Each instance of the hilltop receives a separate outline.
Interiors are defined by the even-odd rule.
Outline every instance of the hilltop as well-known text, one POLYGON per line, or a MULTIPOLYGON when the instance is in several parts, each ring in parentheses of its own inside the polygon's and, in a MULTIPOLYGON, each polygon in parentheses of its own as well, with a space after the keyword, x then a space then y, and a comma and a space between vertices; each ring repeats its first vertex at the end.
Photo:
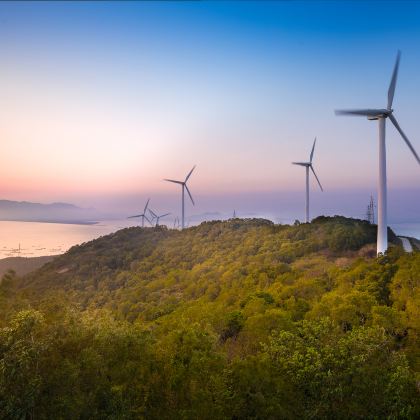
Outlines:
MULTIPOLYGON (((106 306, 112 301, 113 308, 126 292, 133 301, 132 288, 137 290, 140 282, 154 283, 164 280, 168 277, 186 278, 184 286, 201 282, 208 288, 214 283, 214 279, 228 272, 247 272, 247 265, 260 274, 266 272, 278 273, 285 269, 291 270, 302 259, 316 261, 325 268, 333 265, 349 263, 359 256, 375 257, 376 227, 364 221, 338 217, 319 217, 310 224, 301 224, 296 226, 278 225, 263 219, 241 219, 206 222, 183 231, 169 230, 165 227, 153 228, 128 228, 72 248, 66 253, 56 258, 49 264, 22 279, 21 286, 38 294, 55 289, 63 290, 70 293, 77 300, 89 305, 106 306), (136 275, 136 281, 119 280, 136 275), (209 277, 204 276, 201 267, 205 267, 209 277), (238 261, 243 265, 239 270, 238 261)), ((165 292, 173 301, 177 291, 169 289, 165 292)), ((390 229, 389 234, 392 241, 399 245, 398 239, 390 229)))
POLYGON ((419 413, 415 382, 419 369, 418 341, 420 253, 406 254, 391 229, 388 234, 393 243, 387 255, 375 258, 376 227, 364 221, 337 217, 318 217, 312 223, 293 226, 277 225, 262 219, 237 219, 209 222, 181 231, 158 228, 128 228, 72 248, 37 270, 20 278, 9 274, 3 278, 0 291, 0 362, 5 366, 0 377, 0 394, 9 396, 0 405, 0 416, 15 418, 35 410, 41 418, 150 418, 154 419, 293 418, 416 417, 419 413))

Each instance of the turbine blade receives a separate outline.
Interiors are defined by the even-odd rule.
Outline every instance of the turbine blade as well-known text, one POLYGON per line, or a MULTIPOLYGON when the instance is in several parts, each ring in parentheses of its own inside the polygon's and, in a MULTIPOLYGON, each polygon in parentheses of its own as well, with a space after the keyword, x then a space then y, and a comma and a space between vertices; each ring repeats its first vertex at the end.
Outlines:
POLYGON ((316 137, 315 137, 312 149, 310 156, 310 163, 312 163, 313 156, 316 142, 316 137))
POLYGON ((167 214, 160 215, 159 218, 162 218, 167 216, 171 214, 172 213, 165 213, 167 214))
POLYGON ((323 188, 314 170, 312 165, 310 165, 310 167, 320 187, 321 191, 323 191, 323 188))
POLYGON ((129 218, 135 218, 143 216, 141 215, 136 215, 132 216, 127 217, 129 218))
POLYGON ((399 66, 400 58, 401 53, 398 50, 396 60, 389 88, 388 93, 388 101, 387 110, 391 110, 392 105, 394 96, 397 79, 399 66))
POLYGON ((292 164, 296 165, 305 166, 309 166, 310 164, 311 163, 299 162, 292 162, 292 164))
POLYGON ((147 222, 151 225, 152 225, 151 220, 145 215, 142 216, 147 220, 147 222))
POLYGON ((144 214, 145 214, 148 207, 149 201, 150 203, 150 198, 149 198, 146 203, 145 207, 144 208, 144 214))
POLYGON ((195 164, 193 167, 186 177, 184 182, 187 182, 189 178, 194 170, 196 166, 195 164))
POLYGON ((392 122, 404 140, 416 159, 419 164, 420 164, 420 159, 418 155, 413 146, 407 137, 402 130, 397 121, 393 115, 394 114, 390 114, 389 117, 389 118, 392 122))
POLYGON ((193 203, 194 206, 195 204, 195 203, 191 194, 189 190, 187 185, 185 183, 185 187, 187 191, 192 203, 193 203))
POLYGON ((367 116, 365 117, 372 116, 376 116, 384 113, 383 112, 383 111, 375 109, 360 109, 358 110, 355 109, 351 110, 335 110, 335 114, 339 116, 367 116))
POLYGON ((152 220, 155 218, 157 218, 156 212, 155 214, 151 209, 148 209, 150 214, 152 215, 152 220))
POLYGON ((164 181, 175 183, 180 184, 182 185, 183 183, 184 182, 180 181, 169 179, 164 179, 164 181))

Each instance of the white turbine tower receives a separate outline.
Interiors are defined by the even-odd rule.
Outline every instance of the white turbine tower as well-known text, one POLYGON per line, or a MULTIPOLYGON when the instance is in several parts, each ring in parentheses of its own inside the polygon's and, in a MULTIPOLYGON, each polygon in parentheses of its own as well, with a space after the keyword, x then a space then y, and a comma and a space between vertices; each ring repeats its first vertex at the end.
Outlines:
POLYGON ((189 178, 194 170, 196 166, 194 164, 194 166, 191 170, 186 177, 184 181, 180 181, 169 179, 163 179, 166 181, 174 183, 179 184, 182 186, 182 221, 181 228, 184 229, 185 225, 185 190, 186 190, 190 198, 193 205, 195 205, 194 201, 190 192, 187 185, 187 182, 189 178))
POLYGON ((301 166, 305 167, 306 171, 306 223, 309 223, 310 219, 309 214, 309 169, 311 169, 318 183, 321 190, 322 192, 323 190, 322 186, 314 170, 312 162, 313 158, 316 141, 316 138, 315 138, 312 149, 310 154, 310 158, 309 162, 292 162, 292 164, 301 166))
POLYGON ((420 159, 412 145, 400 127, 393 114, 392 106, 396 84, 400 58, 400 52, 398 52, 388 92, 388 103, 386 109, 371 109, 341 110, 335 111, 336 115, 365 116, 369 120, 378 120, 379 128, 379 171, 378 194, 378 202, 377 206, 378 210, 377 253, 383 253, 388 249, 387 226, 387 214, 386 157, 385 130, 385 119, 389 118, 415 157, 420 165, 420 159))
POLYGON ((141 217, 142 219, 142 227, 144 227, 144 221, 145 219, 151 224, 150 220, 147 218, 146 214, 147 208, 148 210, 148 205, 150 201, 150 197, 147 201, 142 214, 131 216, 127 218, 136 218, 141 217))

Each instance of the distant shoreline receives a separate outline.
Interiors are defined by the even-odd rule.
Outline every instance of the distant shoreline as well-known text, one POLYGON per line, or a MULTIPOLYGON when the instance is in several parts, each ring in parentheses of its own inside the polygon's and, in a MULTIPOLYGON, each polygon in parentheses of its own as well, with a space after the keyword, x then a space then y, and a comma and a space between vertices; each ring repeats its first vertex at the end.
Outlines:
POLYGON ((15 261, 28 260, 47 259, 51 259, 61 255, 65 252, 63 252, 63 253, 51 255, 30 256, 16 256, 4 257, 0 257, 0 263, 6 260, 8 261, 17 260, 15 261))
POLYGON ((99 223, 99 221, 80 221, 74 220, 76 221, 70 220, 63 221, 59 220, 33 220, 11 219, 0 219, 0 222, 14 222, 35 223, 42 223, 61 224, 82 225, 94 225, 99 223))

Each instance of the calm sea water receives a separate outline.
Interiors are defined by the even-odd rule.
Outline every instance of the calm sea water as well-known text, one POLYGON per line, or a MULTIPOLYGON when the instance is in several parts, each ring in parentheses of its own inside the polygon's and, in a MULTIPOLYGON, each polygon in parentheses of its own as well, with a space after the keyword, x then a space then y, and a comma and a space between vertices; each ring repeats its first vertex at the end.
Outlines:
MULTIPOLYGON (((54 255, 63 253, 73 246, 99 237, 116 231, 125 227, 138 226, 138 222, 131 220, 115 220, 111 221, 106 221, 93 225, 83 225, 50 223, 18 222, 0 221, 0 258, 15 256, 31 257, 49 255, 54 255)), ((398 235, 415 237, 420 239, 420 222, 418 223, 407 223, 391 224, 391 226, 398 235)))
POLYGON ((115 220, 111 221, 107 221, 92 225, 83 225, 51 223, 21 222, 0 221, 0 258, 15 256, 31 257, 49 255, 54 255, 63 253, 73 246, 99 237, 116 231, 123 228, 138 225, 138 222, 130 220, 115 220))

